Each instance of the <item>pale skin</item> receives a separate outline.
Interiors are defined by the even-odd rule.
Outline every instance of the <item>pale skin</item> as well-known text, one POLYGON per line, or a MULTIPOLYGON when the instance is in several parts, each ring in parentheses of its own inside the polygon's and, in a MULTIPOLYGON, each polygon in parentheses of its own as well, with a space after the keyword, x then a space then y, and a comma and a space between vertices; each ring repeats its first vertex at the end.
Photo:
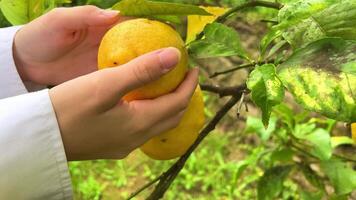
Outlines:
POLYGON ((173 92, 155 99, 126 102, 121 99, 125 94, 134 89, 156 80, 169 71, 179 62, 180 54, 176 48, 168 48, 155 51, 137 58, 119 67, 96 71, 98 46, 105 32, 115 24, 125 20, 117 12, 107 11, 91 6, 70 8, 61 8, 50 12, 25 26, 16 34, 14 42, 14 57, 20 75, 23 80, 45 85, 58 85, 48 91, 50 96, 57 118, 68 160, 111 159, 121 159, 152 137, 177 126, 191 98, 198 83, 198 69, 190 70, 182 84, 173 92))

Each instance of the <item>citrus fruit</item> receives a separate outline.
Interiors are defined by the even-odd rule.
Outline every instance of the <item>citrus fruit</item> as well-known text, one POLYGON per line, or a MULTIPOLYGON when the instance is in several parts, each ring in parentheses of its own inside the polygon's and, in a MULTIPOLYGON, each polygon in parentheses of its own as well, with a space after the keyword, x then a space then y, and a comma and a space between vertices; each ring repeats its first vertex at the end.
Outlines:
POLYGON ((200 130, 203 126, 205 121, 204 110, 204 104, 202 94, 199 85, 195 91, 187 109, 183 116, 181 121, 177 127, 161 134, 151 139, 142 146, 141 145, 141 149, 144 153, 152 158, 159 160, 166 160, 175 158, 180 156, 184 154, 187 150, 194 142, 197 138, 200 130))
MULTIPOLYGON (((141 55, 155 50, 167 47, 175 47, 181 51, 181 59, 175 68, 158 80, 144 86, 129 93, 123 98, 128 101, 143 99, 151 99, 168 93, 174 90, 183 80, 187 71, 188 56, 185 45, 180 36, 176 31, 166 24, 156 21, 145 19, 134 19, 119 24, 115 26, 106 33, 100 45, 98 55, 98 63, 99 69, 120 66, 141 55)), ((146 142, 141 148, 143 152, 152 158, 161 160, 172 159, 177 157, 183 155, 186 151, 196 139, 200 130, 204 124, 205 119, 204 112, 204 104, 201 89, 198 87, 195 92, 184 115, 179 125, 175 128, 166 132, 162 133, 146 142)))
POLYGON ((148 99, 157 97, 172 91, 177 87, 184 78, 187 70, 188 60, 187 50, 186 50, 185 45, 179 34, 171 27, 161 22, 147 19, 132 19, 118 24, 108 31, 103 38, 99 48, 98 57, 98 65, 100 69, 119 66, 126 63, 135 58, 146 53, 159 49, 167 47, 174 47, 180 50, 181 54, 181 59, 174 69, 159 79, 141 88, 135 90, 127 94, 124 98, 126 100, 148 99))

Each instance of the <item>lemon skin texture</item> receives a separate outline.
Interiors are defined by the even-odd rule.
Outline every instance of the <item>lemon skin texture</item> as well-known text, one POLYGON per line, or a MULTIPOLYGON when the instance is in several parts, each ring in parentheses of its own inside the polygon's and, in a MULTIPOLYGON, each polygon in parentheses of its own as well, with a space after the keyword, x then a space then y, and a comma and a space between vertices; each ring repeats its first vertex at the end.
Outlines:
POLYGON ((194 142, 197 138, 201 129, 204 125, 205 121, 204 109, 204 105, 202 93, 198 85, 195 91, 187 109, 183 116, 181 121, 177 127, 166 132, 160 134, 154 137, 144 144, 141 149, 145 154, 154 159, 159 160, 164 160, 173 159, 183 155, 194 142))
POLYGON ((126 21, 116 25, 105 34, 100 45, 98 53, 98 65, 99 69, 102 69, 110 67, 118 67, 139 56, 158 49, 169 47, 176 47, 181 53, 181 60, 171 71, 156 81, 132 91, 123 98, 128 101, 154 98, 173 91, 183 80, 187 71, 188 59, 188 54, 183 41, 178 33, 168 25, 158 21, 140 18, 126 21))

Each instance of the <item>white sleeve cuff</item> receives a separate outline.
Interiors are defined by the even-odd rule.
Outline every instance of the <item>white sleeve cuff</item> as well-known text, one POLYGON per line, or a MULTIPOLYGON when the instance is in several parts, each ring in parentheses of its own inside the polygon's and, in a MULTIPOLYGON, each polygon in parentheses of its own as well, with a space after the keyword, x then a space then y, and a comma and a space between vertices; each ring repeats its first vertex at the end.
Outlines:
POLYGON ((3 98, 14 96, 27 93, 26 88, 19 75, 14 62, 13 55, 13 40, 16 33, 21 27, 17 26, 16 27, 2 28, 0 30, 0 99, 3 98))
POLYGON ((0 180, 0 199, 48 199, 52 200, 72 199, 72 190, 71 181, 64 148, 56 118, 47 89, 42 91, 0 100, 0 169, 1 173, 0 180))

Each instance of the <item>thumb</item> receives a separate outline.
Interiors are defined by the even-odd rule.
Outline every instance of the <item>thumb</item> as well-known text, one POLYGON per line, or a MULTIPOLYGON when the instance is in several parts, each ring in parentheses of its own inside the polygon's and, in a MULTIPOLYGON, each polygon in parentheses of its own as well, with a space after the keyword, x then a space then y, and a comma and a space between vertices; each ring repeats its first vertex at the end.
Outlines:
POLYGON ((180 52, 177 48, 169 47, 152 52, 141 56, 119 67, 105 69, 100 71, 102 81, 104 81, 104 86, 101 88, 110 94, 103 102, 105 104, 115 105, 124 95, 131 91, 135 89, 143 86, 158 79, 162 76, 167 73, 175 67, 178 63, 180 59, 180 52))
POLYGON ((49 14, 49 20, 50 24, 52 24, 56 27, 64 28, 72 30, 82 29, 86 28, 90 26, 107 26, 112 24, 116 22, 119 18, 119 12, 112 10, 103 10, 99 8, 94 6, 86 5, 87 6, 82 6, 67 8, 56 8, 52 10, 49 14))
POLYGON ((175 48, 171 47, 169 48, 161 49, 144 55, 139 57, 124 65, 115 69, 115 75, 120 76, 121 78, 121 83, 123 87, 119 88, 124 95, 128 92, 143 86, 158 79, 162 76, 170 71, 177 65, 180 60, 181 55, 179 50, 175 48))

